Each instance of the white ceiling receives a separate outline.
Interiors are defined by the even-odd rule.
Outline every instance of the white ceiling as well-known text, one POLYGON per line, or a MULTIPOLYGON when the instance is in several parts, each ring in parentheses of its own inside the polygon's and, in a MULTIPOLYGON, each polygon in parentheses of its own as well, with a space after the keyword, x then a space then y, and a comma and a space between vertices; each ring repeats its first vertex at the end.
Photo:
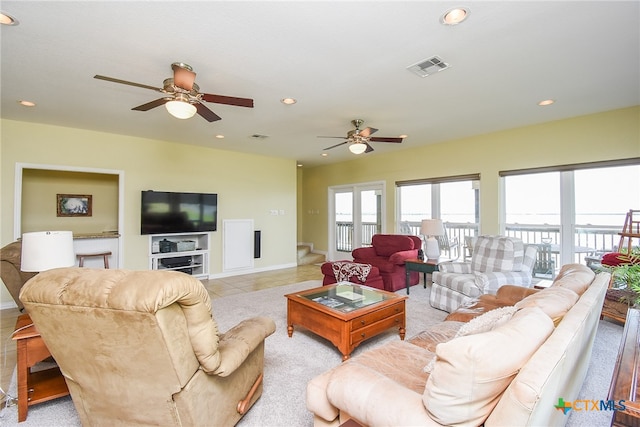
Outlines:
POLYGON ((441 1, 272 2, 268 1, 121 1, 1 1, 1 10, 19 19, 19 25, 1 27, 1 116, 7 119, 52 124, 290 158, 309 166, 353 159, 346 145, 328 151, 329 157, 321 157, 323 149, 341 141, 316 136, 344 136, 352 127, 350 120, 360 118, 379 130, 374 136, 409 135, 401 145, 372 142, 375 151, 366 156, 500 130, 637 105, 640 101, 640 1, 468 1, 459 2, 441 1), (223 120, 210 123, 198 116, 185 120, 174 119, 162 106, 143 113, 130 109, 160 97, 155 91, 93 79, 95 73, 161 88, 164 79, 172 76, 171 62, 183 62, 193 66, 201 92, 255 99, 255 109, 207 103, 223 120), (405 68, 434 55, 440 56, 451 68, 423 79, 405 68), (452 6, 469 6, 471 16, 461 24, 450 28, 439 23, 440 16, 452 6), (536 102, 549 98, 557 100, 553 106, 539 107, 536 102), (34 109, 18 105, 17 100, 36 101, 34 109), (288 96, 299 101, 290 107, 279 101, 288 96), (252 138, 254 134, 267 135, 265 139, 252 138))

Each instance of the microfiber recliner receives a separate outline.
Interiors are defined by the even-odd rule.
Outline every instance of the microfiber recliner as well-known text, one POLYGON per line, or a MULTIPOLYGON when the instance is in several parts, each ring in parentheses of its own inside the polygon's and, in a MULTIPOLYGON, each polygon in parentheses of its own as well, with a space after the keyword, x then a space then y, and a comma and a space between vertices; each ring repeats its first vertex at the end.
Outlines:
MULTIPOLYGON (((351 252, 355 263, 369 264, 378 268, 384 284, 384 290, 392 292, 402 289, 406 287, 406 277, 405 260, 410 259, 417 259, 419 250, 423 243, 419 237, 410 235, 376 234, 372 236, 372 247, 357 248, 351 252)), ((420 276, 418 272, 412 271, 410 274, 410 285, 419 284, 420 276)))
POLYGON ((62 268, 40 273, 23 286, 20 297, 47 346, 63 373, 81 422, 85 426, 125 425, 130 426, 234 426, 261 395, 265 339, 276 330, 273 320, 263 317, 246 319, 225 333, 220 333, 212 315, 210 298, 202 283, 187 274, 170 271, 137 271, 72 268, 62 268))

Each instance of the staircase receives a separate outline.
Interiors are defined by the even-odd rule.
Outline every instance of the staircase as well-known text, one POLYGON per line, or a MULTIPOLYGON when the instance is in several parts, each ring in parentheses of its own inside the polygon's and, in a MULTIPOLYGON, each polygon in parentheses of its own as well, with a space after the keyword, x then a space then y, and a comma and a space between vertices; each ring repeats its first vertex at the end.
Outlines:
POLYGON ((325 262, 325 255, 312 252, 312 248, 310 245, 302 244, 297 246, 297 265, 319 264, 325 262))

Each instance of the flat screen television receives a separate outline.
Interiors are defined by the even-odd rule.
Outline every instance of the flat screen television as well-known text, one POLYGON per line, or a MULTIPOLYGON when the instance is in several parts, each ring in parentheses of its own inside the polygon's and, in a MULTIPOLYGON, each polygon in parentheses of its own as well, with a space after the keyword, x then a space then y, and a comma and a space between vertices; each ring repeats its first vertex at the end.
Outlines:
POLYGON ((177 192, 147 191, 141 191, 141 234, 160 234, 217 231, 217 194, 177 192))

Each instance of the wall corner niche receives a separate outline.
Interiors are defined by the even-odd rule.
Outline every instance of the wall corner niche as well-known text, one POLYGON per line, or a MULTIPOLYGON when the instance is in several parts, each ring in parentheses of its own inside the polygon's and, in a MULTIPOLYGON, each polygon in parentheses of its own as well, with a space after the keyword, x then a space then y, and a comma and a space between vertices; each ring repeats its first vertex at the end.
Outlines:
MULTIPOLYGON (((75 252, 97 252, 108 250, 112 252, 110 264, 113 268, 122 268, 123 242, 122 236, 124 211, 124 171, 116 170, 50 165, 17 163, 15 175, 14 226, 14 239, 19 239, 24 232, 54 230, 69 230, 73 232, 75 252), (57 216, 58 194, 73 195, 90 195, 92 202, 91 215, 57 216)), ((88 267, 95 267, 89 263, 84 264, 88 267)))

